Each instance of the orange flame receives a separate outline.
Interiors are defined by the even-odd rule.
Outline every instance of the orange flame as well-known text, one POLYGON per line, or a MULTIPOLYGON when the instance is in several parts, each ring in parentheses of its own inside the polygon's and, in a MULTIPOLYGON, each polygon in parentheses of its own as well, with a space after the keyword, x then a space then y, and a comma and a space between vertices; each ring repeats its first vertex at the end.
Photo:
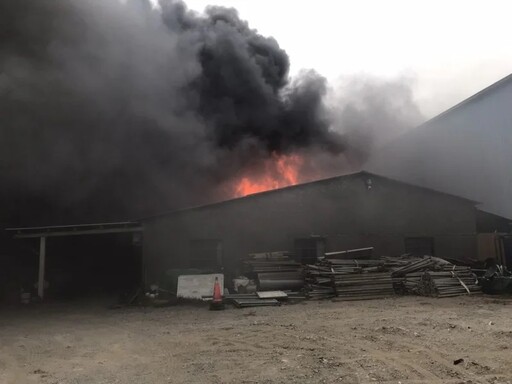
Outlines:
POLYGON ((299 155, 278 155, 273 152, 271 159, 269 159, 265 165, 265 171, 263 175, 258 175, 251 177, 243 177, 235 186, 235 197, 240 197, 269 190, 281 188, 288 186, 297 184, 299 180, 299 172, 304 160, 299 155))

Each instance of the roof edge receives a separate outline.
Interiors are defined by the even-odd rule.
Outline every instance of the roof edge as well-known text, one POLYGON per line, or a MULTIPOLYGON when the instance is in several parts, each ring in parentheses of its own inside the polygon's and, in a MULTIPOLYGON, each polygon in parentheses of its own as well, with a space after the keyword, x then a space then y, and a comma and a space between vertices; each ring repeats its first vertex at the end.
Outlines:
POLYGON ((473 205, 481 204, 479 202, 463 197, 440 191, 430 188, 405 182, 400 180, 394 179, 365 170, 361 170, 359 171, 313 181, 265 191, 248 195, 241 197, 195 206, 164 212, 135 220, 139 222, 155 219, 162 217, 196 210, 223 205, 235 202, 260 197, 269 194, 280 193, 283 191, 300 188, 316 184, 326 183, 335 180, 365 175, 373 177, 377 177, 388 181, 434 193, 439 194, 462 200, 473 205))
POLYGON ((511 73, 481 90, 458 103, 448 109, 433 117, 416 127, 419 128, 424 126, 436 121, 441 118, 457 109, 477 100, 484 96, 490 92, 512 81, 512 73, 511 73))
POLYGON ((485 214, 494 216, 501 219, 511 221, 512 223, 512 218, 506 217, 508 216, 503 216, 499 214, 495 213, 492 212, 484 209, 478 208, 477 207, 477 211, 478 211, 485 214))

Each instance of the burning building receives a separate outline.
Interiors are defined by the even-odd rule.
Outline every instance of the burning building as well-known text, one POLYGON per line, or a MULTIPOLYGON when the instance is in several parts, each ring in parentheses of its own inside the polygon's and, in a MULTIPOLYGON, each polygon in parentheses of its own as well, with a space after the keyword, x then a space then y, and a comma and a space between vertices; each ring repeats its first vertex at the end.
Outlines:
MULTIPOLYGON (((453 259, 465 259, 474 257, 476 241, 476 216, 475 202, 466 199, 397 181, 366 172, 359 172, 351 174, 269 191, 208 205, 180 210, 143 219, 144 235, 143 249, 147 281, 158 281, 166 270, 176 268, 197 268, 222 270, 230 276, 237 275, 242 260, 248 253, 275 250, 293 250, 297 247, 307 247, 321 238, 326 251, 373 246, 377 255, 394 255, 406 253, 430 254, 453 259)), ((300 259, 300 251, 295 255, 300 259)))
MULTIPOLYGON (((96 269, 102 269, 107 284, 115 274, 139 277, 142 263, 147 271, 146 282, 150 282, 168 268, 202 266, 236 273, 238 261, 247 253, 273 249, 290 249, 313 238, 323 238, 327 249, 342 249, 372 245, 378 254, 394 254, 413 251, 453 258, 471 257, 475 249, 475 212, 473 200, 484 201, 495 214, 492 204, 506 204, 507 194, 482 199, 479 193, 466 193, 474 179, 462 157, 451 158, 437 146, 451 142, 485 160, 487 155, 476 142, 466 148, 459 133, 423 145, 428 149, 420 160, 400 159, 414 176, 436 163, 436 175, 407 181, 447 193, 441 193, 364 172, 317 181, 311 181, 360 169, 361 163, 372 147, 374 127, 384 127, 381 136, 387 136, 387 127, 409 125, 395 116, 416 116, 409 87, 393 87, 386 95, 377 93, 351 104, 350 96, 334 115, 326 102, 329 91, 326 79, 311 70, 289 77, 289 57, 274 38, 262 36, 232 9, 210 6, 201 14, 189 10, 181 0, 161 0, 157 9, 149 1, 85 0, 78 2, 56 0, 0 2, 0 58, 3 70, 0 85, 0 224, 5 227, 52 226, 17 230, 16 235, 33 241, 27 254, 27 265, 40 266, 31 272, 30 285, 44 273, 44 251, 48 248, 48 268, 67 264, 89 284, 96 269), (143 264, 131 235, 143 231, 143 264), (83 226, 58 226, 71 222, 120 221, 124 222, 83 226), (168 210, 172 213, 127 223, 129 219, 168 210), (218 200, 224 201, 191 209, 175 210, 184 207, 218 200), (457 188, 443 188, 457 174, 457 188), (67 247, 59 247, 57 238, 66 236, 67 247), (74 241, 77 235, 96 240, 74 241)), ((475 105, 490 115, 499 108, 494 120, 501 127, 510 127, 509 80, 504 82, 452 111, 469 111, 458 128, 481 120, 466 106, 475 105)), ((477 168, 481 175, 498 180, 488 166, 477 168)), ((0 261, 18 259, 14 252, 0 249, 11 258, 0 257, 0 261)), ((505 154, 498 163, 506 166, 509 154, 505 154)), ((403 181, 401 171, 390 176, 403 181)), ((426 125, 433 126, 443 119, 439 118, 426 125)), ((11 275, 9 268, 0 269, 6 275, 11 275)), ((458 115, 447 111, 445 118, 458 115)), ((508 173, 499 173, 506 181, 508 173)))
MULTIPOLYGON (((182 0, 160 0, 157 8, 150 0, 85 0, 77 2, 62 0, 18 1, 0 1, 0 67, 0 224, 1 228, 34 228, 15 232, 28 242, 20 268, 31 286, 41 272, 41 249, 48 248, 48 269, 64 266, 80 276, 89 285, 97 264, 110 274, 123 274, 122 255, 132 245, 130 234, 112 234, 110 225, 91 225, 84 234, 83 227, 67 223, 118 223, 160 212, 289 186, 356 170, 371 146, 367 127, 373 125, 360 116, 374 116, 377 108, 379 122, 387 121, 387 126, 397 126, 396 119, 384 118, 400 115, 402 103, 390 103, 399 106, 389 112, 378 93, 371 108, 342 108, 337 104, 335 110, 351 112, 334 117, 327 99, 330 91, 327 80, 313 70, 304 70, 291 77, 289 56, 275 39, 261 34, 240 17, 235 9, 212 6, 200 13, 189 10, 182 0), (122 244, 116 257, 107 258, 116 244, 122 244), (73 242, 79 232, 90 240, 73 242), (101 241, 101 236, 111 236, 110 240, 101 241)), ((0 243, 0 272, 7 276, 18 275, 11 268, 20 253, 2 239, 0 243)), ((407 86, 387 92, 408 107, 412 98, 407 86)), ((138 265, 138 250, 130 250, 131 266, 138 265)))

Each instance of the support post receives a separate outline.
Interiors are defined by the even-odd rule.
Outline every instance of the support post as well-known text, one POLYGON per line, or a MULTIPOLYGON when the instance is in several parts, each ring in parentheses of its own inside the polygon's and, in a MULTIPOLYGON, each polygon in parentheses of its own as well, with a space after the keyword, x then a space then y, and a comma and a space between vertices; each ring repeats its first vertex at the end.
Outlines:
POLYGON ((46 248, 46 237, 41 235, 40 239, 39 262, 38 285, 38 295, 42 301, 43 297, 44 299, 44 293, 45 271, 46 248))

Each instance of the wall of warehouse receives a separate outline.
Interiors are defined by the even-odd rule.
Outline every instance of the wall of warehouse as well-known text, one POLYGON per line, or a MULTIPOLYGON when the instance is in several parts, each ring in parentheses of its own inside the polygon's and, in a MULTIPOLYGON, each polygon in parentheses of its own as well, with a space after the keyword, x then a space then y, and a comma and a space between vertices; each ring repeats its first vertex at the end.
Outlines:
POLYGON ((157 281, 165 270, 172 268, 191 268, 192 241, 203 239, 218 239, 222 245, 222 268, 230 275, 235 275, 239 270, 240 262, 248 253, 275 250, 293 250, 294 240, 316 235, 325 237, 328 251, 371 246, 375 247, 375 255, 399 255, 405 252, 404 239, 410 237, 432 237, 436 256, 459 259, 474 257, 476 245, 475 207, 471 202, 451 196, 407 185, 366 173, 352 175, 283 189, 153 218, 144 221, 144 256, 146 267, 146 282, 157 281), (371 188, 367 187, 371 178, 371 188))

